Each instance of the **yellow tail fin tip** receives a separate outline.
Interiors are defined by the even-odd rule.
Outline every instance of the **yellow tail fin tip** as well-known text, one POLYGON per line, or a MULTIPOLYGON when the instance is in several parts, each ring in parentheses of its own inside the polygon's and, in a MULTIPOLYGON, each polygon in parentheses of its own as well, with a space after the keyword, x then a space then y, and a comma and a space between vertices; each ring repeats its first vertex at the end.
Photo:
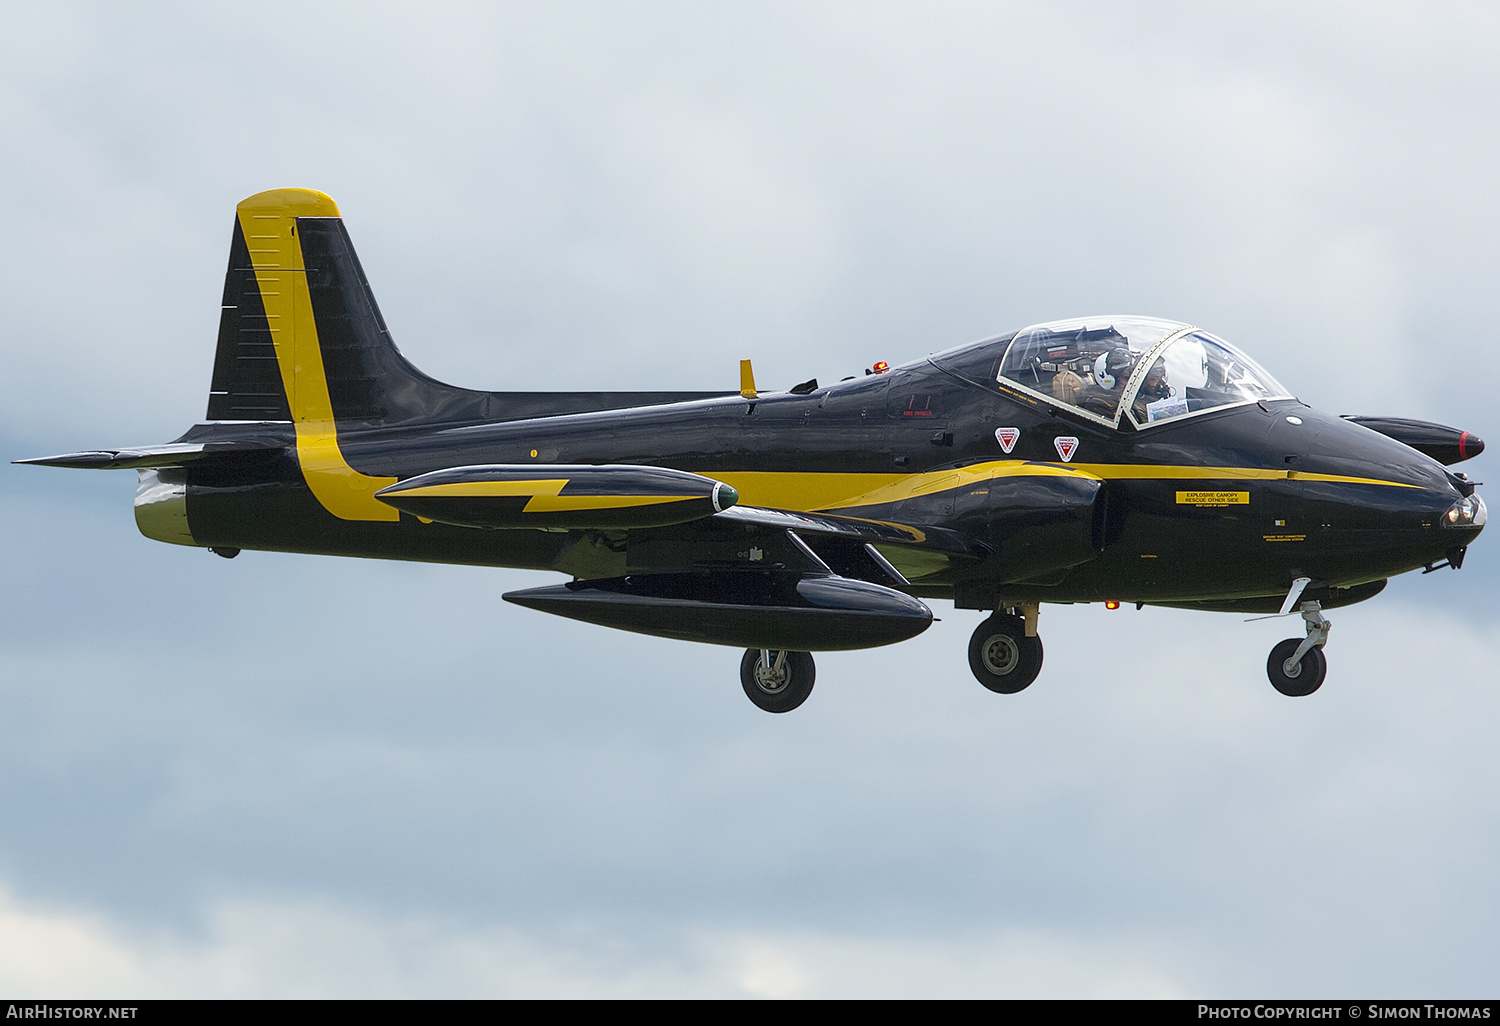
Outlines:
POLYGON ((253 215, 259 213, 293 217, 341 217, 340 212, 334 200, 326 194, 315 190, 295 188, 286 188, 261 192, 246 198, 239 203, 237 208, 240 213, 253 215))

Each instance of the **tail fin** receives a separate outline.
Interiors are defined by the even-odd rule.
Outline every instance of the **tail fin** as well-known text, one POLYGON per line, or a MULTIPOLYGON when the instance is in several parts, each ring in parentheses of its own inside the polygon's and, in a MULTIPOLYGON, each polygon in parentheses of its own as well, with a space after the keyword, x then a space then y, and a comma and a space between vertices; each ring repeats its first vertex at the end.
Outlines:
POLYGON ((426 376, 405 360, 395 348, 333 199, 322 193, 298 188, 260 193, 239 203, 234 228, 208 412, 210 420, 274 420, 331 419, 342 425, 361 422, 388 424, 422 420, 482 417, 485 393, 450 386, 426 376))
POLYGON ((238 205, 209 411, 210 419, 287 419, 295 425, 297 458, 308 486, 326 510, 345 520, 397 520, 372 495, 397 479, 364 475, 349 465, 338 442, 340 420, 370 420, 372 404, 368 381, 348 380, 363 361, 341 355, 351 348, 361 355, 390 342, 368 329, 381 323, 360 277, 341 276, 337 262, 327 255, 329 247, 306 244, 333 227, 340 241, 346 242, 335 204, 327 195, 309 190, 281 190, 254 195, 238 205), (331 359, 325 361, 325 334, 331 359))
POLYGON ((303 188, 262 192, 241 202, 237 209, 207 416, 211 420, 326 421, 350 428, 411 423, 515 420, 711 398, 732 392, 592 392, 536 393, 476 391, 445 384, 419 371, 402 356, 392 341, 334 201, 325 194, 303 188))
POLYGON ((398 510, 374 498, 374 493, 397 479, 363 474, 346 461, 339 434, 374 426, 512 420, 699 399, 722 393, 498 393, 462 389, 431 379, 406 361, 393 344, 333 200, 319 191, 285 188, 253 195, 238 205, 225 288, 218 344, 207 419, 290 421, 295 427, 297 458, 309 487, 326 510, 346 520, 399 520, 398 510))

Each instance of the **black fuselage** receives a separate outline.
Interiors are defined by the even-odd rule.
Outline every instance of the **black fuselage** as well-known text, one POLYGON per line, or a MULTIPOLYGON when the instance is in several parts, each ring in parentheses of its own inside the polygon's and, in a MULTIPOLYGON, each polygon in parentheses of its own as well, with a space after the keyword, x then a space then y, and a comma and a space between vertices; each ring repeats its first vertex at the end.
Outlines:
MULTIPOLYGON (((393 428, 340 423, 337 440, 350 466, 363 474, 401 479, 448 467, 490 464, 628 464, 669 467, 723 480, 739 490, 741 505, 823 512, 942 531, 972 543, 969 558, 905 563, 914 593, 983 609, 1004 601, 1125 601, 1261 609, 1299 576, 1330 590, 1325 605, 1367 597, 1389 576, 1449 559, 1479 532, 1443 526, 1441 516, 1465 493, 1466 483, 1435 461, 1388 437, 1288 399, 1246 404, 1141 429, 1104 427, 1064 407, 985 381, 986 373, 938 358, 799 394, 723 397, 628 409, 518 420, 393 428), (925 482, 909 496, 893 496, 890 486, 909 479, 925 482), (1002 452, 996 428, 1018 429, 1011 453, 1002 452), (1014 475, 1020 469, 1057 468, 1059 477, 1014 475), (1057 439, 1077 439, 1064 462, 1057 439)), ((392 523, 340 519, 323 509, 303 480, 290 424, 202 424, 184 438, 227 441, 252 433, 269 448, 187 466, 187 516, 197 544, 562 570, 585 578, 623 572, 638 538, 625 534, 611 547, 626 563, 569 564, 564 555, 579 541, 576 532, 488 531, 423 522, 404 514, 392 523)))

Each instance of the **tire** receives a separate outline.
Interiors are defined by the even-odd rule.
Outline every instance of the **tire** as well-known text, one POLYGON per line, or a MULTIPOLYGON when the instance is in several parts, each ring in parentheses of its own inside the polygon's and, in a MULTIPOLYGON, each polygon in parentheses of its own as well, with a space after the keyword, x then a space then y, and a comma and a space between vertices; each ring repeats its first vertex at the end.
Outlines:
POLYGON ((1293 697, 1307 696, 1318 690, 1326 677, 1327 667, 1326 657, 1321 647, 1313 647, 1304 654, 1294 674, 1286 674, 1284 667, 1284 662, 1293 655, 1303 639, 1293 638, 1278 643, 1271 651, 1267 665, 1267 674, 1273 687, 1282 694, 1293 697))
POLYGON ((785 713, 798 708, 811 693, 815 680, 815 663, 811 653, 770 651, 772 666, 766 667, 762 661, 762 649, 747 649, 742 659, 740 673, 744 692, 758 708, 771 713, 785 713))
POLYGON ((991 692, 1013 695, 1029 686, 1039 674, 1043 661, 1043 647, 1040 637, 1026 637, 1024 620, 1014 616, 997 614, 984 621, 973 633, 969 646, 969 660, 972 672, 978 681, 991 692))

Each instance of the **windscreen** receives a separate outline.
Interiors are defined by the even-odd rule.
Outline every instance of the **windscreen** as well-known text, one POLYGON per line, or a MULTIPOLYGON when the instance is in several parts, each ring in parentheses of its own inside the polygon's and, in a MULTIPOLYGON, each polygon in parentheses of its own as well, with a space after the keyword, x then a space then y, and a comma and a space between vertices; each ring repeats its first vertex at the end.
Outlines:
POLYGON ((1264 399, 1289 397, 1287 391, 1256 363, 1222 340, 1205 332, 1195 331, 1173 340, 1143 374, 1130 405, 1130 415, 1136 423, 1143 426, 1173 419, 1211 408, 1264 399))

